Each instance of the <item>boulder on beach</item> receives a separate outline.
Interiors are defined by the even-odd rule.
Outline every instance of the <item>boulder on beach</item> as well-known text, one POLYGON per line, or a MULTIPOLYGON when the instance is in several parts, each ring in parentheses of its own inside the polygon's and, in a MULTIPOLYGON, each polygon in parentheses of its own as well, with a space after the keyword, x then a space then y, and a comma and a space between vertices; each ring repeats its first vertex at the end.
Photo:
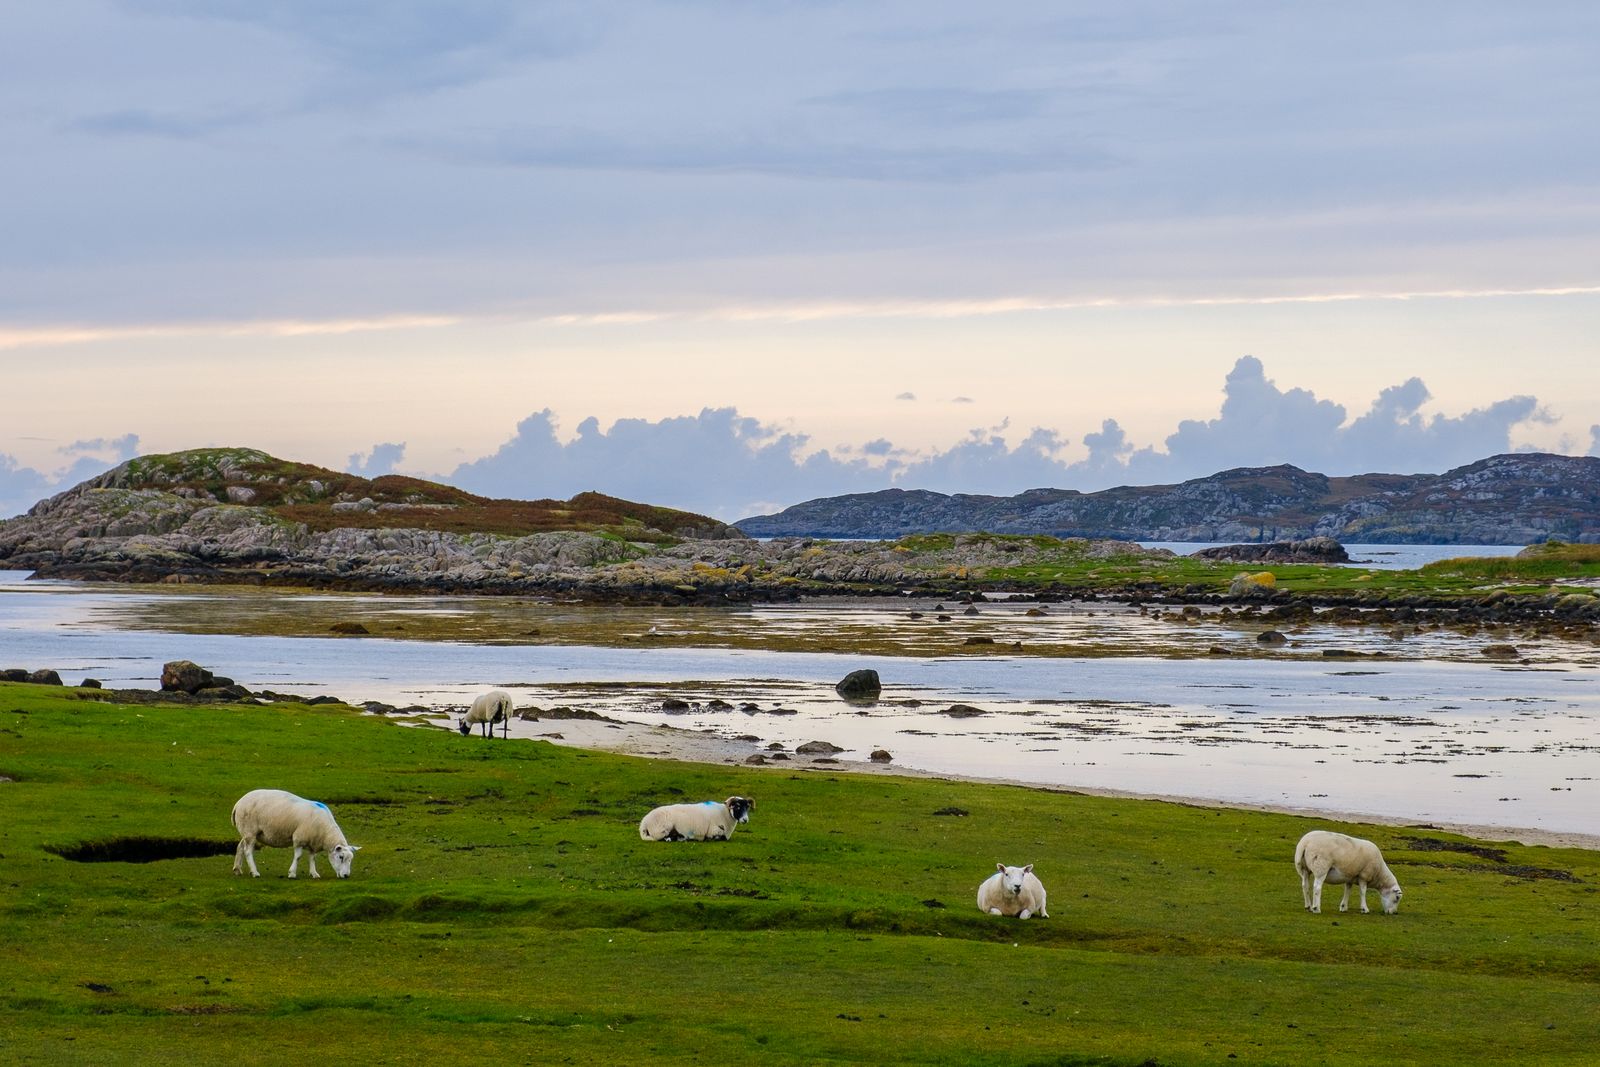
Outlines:
POLYGON ((215 682, 213 673, 188 660, 168 661, 163 667, 160 683, 161 690, 167 692, 182 692, 193 694, 215 682))
POLYGON ((879 763, 889 763, 892 759, 892 755, 887 750, 879 748, 874 750, 870 753, 869 758, 872 762, 879 763))
POLYGON ((797 746, 794 752, 805 755, 831 755, 845 750, 841 747, 825 741, 810 741, 797 746))
POLYGON ((1229 596, 1239 598, 1261 598, 1271 596, 1276 590, 1276 576, 1271 572, 1259 572, 1252 574, 1239 573, 1232 579, 1228 591, 1229 596))
POLYGON ((847 699, 875 699, 880 694, 882 686, 878 673, 872 669, 861 669, 850 672, 834 686, 839 695, 847 699))

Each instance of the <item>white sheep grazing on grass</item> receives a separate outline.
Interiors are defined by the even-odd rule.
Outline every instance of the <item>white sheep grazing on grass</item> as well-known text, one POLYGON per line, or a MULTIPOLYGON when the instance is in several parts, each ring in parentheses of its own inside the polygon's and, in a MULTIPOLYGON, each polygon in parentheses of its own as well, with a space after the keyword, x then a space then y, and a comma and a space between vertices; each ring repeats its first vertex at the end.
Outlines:
POLYGON ((315 862, 316 852, 326 852, 337 878, 350 876, 353 857, 359 846, 350 845, 326 805, 278 789, 258 789, 245 794, 233 807, 232 821, 240 836, 233 867, 233 874, 243 875, 242 864, 248 864, 252 876, 261 877, 253 856, 256 846, 294 847, 294 856, 288 872, 288 878, 295 878, 302 853, 308 853, 311 877, 320 878, 315 862))
POLYGON ((640 837, 644 840, 712 840, 729 838, 738 823, 748 822, 754 800, 734 795, 725 801, 711 801, 666 805, 655 808, 642 819, 639 826, 640 837))
POLYGON ((977 896, 977 904, 980 910, 993 915, 1014 916, 1024 920, 1034 916, 1049 917, 1046 908, 1046 891, 1040 881, 1033 873, 1033 864, 1019 867, 996 863, 997 871, 980 885, 977 896))
POLYGON ((464 736, 470 735, 471 724, 482 724, 485 738, 492 736, 492 725, 503 723, 503 736, 508 736, 513 707, 512 698, 502 690, 493 690, 476 698, 468 711, 461 720, 459 726, 460 733, 464 736))
POLYGON ((1331 831, 1315 830, 1307 833, 1298 841, 1293 861, 1300 878, 1305 909, 1320 914, 1322 888, 1325 882, 1344 886, 1339 908, 1341 912, 1347 911, 1351 885, 1360 884, 1360 912, 1368 913, 1366 894, 1369 883, 1378 890, 1384 913, 1395 914, 1403 891, 1384 860, 1378 847, 1370 841, 1331 831))

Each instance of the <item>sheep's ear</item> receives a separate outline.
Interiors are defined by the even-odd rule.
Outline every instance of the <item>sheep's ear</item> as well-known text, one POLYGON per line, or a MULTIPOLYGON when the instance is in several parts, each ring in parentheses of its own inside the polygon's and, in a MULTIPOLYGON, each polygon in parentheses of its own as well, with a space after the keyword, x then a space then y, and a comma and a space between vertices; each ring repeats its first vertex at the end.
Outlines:
POLYGON ((1033 864, 1030 863, 1023 868, 1023 871, 1025 874, 1032 873, 1033 869, 1033 864))
POLYGON ((1007 869, 1004 863, 997 862, 996 867, 997 871, 1004 873, 1003 872, 1007 869))
POLYGON ((363 846, 359 846, 349 845, 352 852, 360 851, 363 846))

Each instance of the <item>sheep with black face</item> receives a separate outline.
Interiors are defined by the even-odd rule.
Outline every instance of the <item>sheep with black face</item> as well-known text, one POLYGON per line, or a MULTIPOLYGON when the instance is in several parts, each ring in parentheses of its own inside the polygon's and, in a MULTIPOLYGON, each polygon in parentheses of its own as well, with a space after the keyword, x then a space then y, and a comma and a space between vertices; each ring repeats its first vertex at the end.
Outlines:
POLYGON ((475 699, 467 712, 459 722, 459 731, 464 736, 469 736, 471 724, 481 724, 485 738, 492 736, 492 726, 499 724, 503 725, 503 736, 509 736, 509 722, 512 716, 513 704, 511 696, 500 690, 493 690, 475 699))
POLYGON ((737 824, 747 822, 753 805, 753 799, 733 795, 725 801, 711 801, 665 805, 652 810, 640 821, 639 830, 641 839, 661 841, 692 840, 725 840, 730 837, 737 824))

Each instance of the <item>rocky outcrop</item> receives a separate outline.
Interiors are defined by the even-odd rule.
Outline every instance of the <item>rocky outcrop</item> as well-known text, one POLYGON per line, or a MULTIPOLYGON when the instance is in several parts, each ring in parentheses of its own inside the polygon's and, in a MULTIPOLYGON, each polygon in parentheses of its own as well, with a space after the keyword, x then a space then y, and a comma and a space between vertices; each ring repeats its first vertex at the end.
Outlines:
POLYGON ((1115 488, 1087 494, 1070 490, 1038 489, 1007 497, 892 490, 806 501, 777 514, 742 519, 735 525, 752 536, 899 537, 914 533, 980 531, 1165 541, 1259 542, 1329 537, 1344 543, 1527 544, 1551 539, 1600 543, 1600 458, 1534 454, 1498 455, 1442 474, 1329 477, 1287 465, 1235 469, 1175 485, 1115 488))
MULTIPOLYGON (((1091 559, 1164 560, 1173 554, 1124 542, 1048 542, 974 535, 936 539, 913 549, 891 543, 781 539, 761 543, 741 536, 668 542, 635 541, 611 531, 562 530, 518 535, 487 531, 464 532, 402 525, 417 515, 417 506, 365 508, 366 496, 353 501, 352 522, 388 518, 394 525, 320 527, 317 515, 300 522, 301 505, 220 503, 225 491, 183 494, 196 471, 156 466, 159 488, 131 477, 126 466, 40 504, 26 515, 0 524, 0 563, 48 577, 133 581, 246 583, 403 592, 550 594, 616 601, 687 602, 792 598, 800 592, 892 592, 909 587, 957 590, 991 570, 1025 566, 1069 554, 1091 559)), ((295 498, 332 491, 315 478, 294 489, 295 498)), ((289 489, 274 482, 257 499, 281 499, 289 489)), ((215 465, 219 477, 257 459, 215 465)), ((630 504, 642 515, 652 509, 630 504)))
POLYGON ((1212 547, 1193 553, 1194 558, 1220 561, 1243 562, 1333 564, 1350 562, 1350 557, 1342 544, 1332 538, 1318 537, 1304 540, 1258 544, 1240 544, 1212 547))

